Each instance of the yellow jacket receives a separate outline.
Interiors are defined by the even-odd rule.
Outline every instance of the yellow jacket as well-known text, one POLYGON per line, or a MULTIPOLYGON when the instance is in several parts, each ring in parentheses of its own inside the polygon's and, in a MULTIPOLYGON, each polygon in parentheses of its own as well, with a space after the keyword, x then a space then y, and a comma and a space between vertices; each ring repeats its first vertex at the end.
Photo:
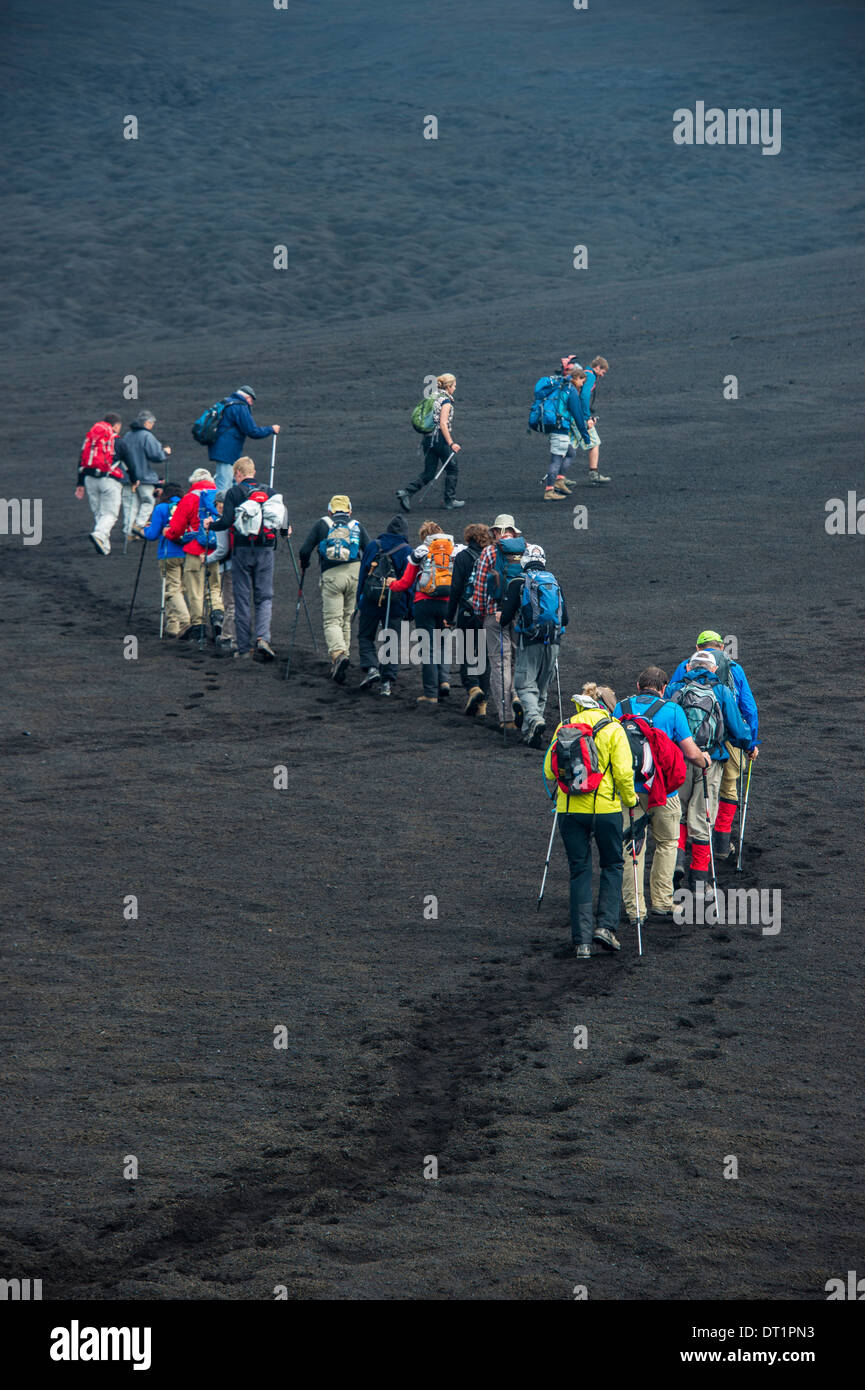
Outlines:
MULTIPOLYGON (((634 785, 632 756, 626 734, 617 720, 613 719, 595 737, 603 778, 596 791, 567 795, 558 787, 556 805, 559 813, 600 814, 621 811, 623 807, 635 807, 638 803, 634 785)), ((607 716, 607 712, 599 708, 583 708, 575 712, 567 722, 582 722, 594 726, 607 716)), ((561 723, 556 729, 544 760, 544 773, 548 781, 554 781, 551 761, 553 748, 561 723)))

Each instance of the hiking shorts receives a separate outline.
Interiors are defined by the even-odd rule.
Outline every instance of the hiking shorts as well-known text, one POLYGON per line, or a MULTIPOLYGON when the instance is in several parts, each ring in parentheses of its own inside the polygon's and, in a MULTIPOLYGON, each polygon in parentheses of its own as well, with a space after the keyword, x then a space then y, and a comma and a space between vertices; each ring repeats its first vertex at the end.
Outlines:
POLYGON ((557 432, 549 434, 550 450, 551 454, 560 457, 566 456, 571 445, 570 434, 557 432))
POLYGON ((587 451, 594 447, 599 446, 601 442, 600 438, 595 427, 588 429, 589 441, 588 445, 583 438, 579 435, 579 443, 580 447, 583 451, 587 451))

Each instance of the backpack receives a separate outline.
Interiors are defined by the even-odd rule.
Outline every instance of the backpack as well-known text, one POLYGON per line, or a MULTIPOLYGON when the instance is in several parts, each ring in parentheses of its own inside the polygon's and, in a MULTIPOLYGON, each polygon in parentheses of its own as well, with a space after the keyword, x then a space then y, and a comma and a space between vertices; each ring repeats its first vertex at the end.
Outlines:
POLYGON ((434 535, 427 544, 427 553, 423 560, 416 584, 416 590, 431 598, 448 598, 450 593, 453 571, 453 558, 454 542, 452 538, 442 535, 434 535))
POLYGON ((543 638, 545 644, 559 642, 562 630, 562 597, 560 588, 554 575, 546 571, 530 570, 526 572, 515 630, 521 635, 533 638, 543 638))
MULTIPOLYGON (((82 444, 80 459, 80 467, 96 469, 100 474, 121 481, 128 481, 125 472, 114 460, 118 439, 114 435, 111 426, 103 421, 98 421, 89 430, 82 444)), ((118 453, 118 460, 122 457, 118 453)))
POLYGON ((430 435, 434 433, 436 428, 435 415, 435 408, 436 400, 435 396, 429 397, 425 396, 411 412, 411 422, 415 431, 423 435, 430 435))
POLYGON ((495 561, 487 580, 488 596, 494 598, 503 598, 512 579, 521 578, 524 573, 518 559, 525 549, 526 543, 522 537, 503 538, 495 543, 495 561))
POLYGON ((468 549, 474 558, 473 565, 458 600, 458 610, 465 617, 477 619, 478 615, 474 612, 473 599, 477 583, 477 570, 481 552, 475 550, 471 545, 468 549))
POLYGON ((711 687, 701 681, 686 681, 684 685, 672 694, 671 699, 680 705, 687 719, 691 735, 699 748, 710 753, 720 747, 725 740, 726 734, 723 713, 719 702, 711 687))
POLYGON ((385 600, 388 593, 387 579, 398 577, 394 558, 394 554, 402 550, 410 550, 408 543, 402 543, 387 550, 379 543, 379 551, 369 565, 362 593, 363 600, 370 605, 380 606, 385 600))
POLYGON ((735 694, 735 684, 733 674, 733 667, 738 664, 723 652, 713 648, 712 653, 715 657, 717 665, 716 674, 719 682, 735 694))
POLYGON ((192 436, 198 443, 208 446, 215 442, 222 416, 229 402, 228 398, 224 398, 203 412, 194 423, 191 429, 192 436))
POLYGON ((609 716, 604 716, 594 726, 578 720, 565 722, 558 730, 551 754, 551 767, 558 786, 566 795, 596 792, 602 781, 605 770, 601 769, 599 753, 594 735, 600 730, 613 722, 609 716))
POLYGON ((262 543, 276 542, 276 532, 285 526, 286 512, 281 494, 275 493, 271 495, 262 486, 253 486, 245 500, 236 508, 233 525, 239 534, 248 537, 258 537, 262 543))
POLYGON ((543 433, 569 433, 571 418, 568 402, 570 383, 564 376, 547 376, 540 379, 535 385, 533 402, 529 413, 528 430, 543 433))
POLYGON ((640 781, 651 787, 655 772, 653 752, 648 731, 652 728, 651 719, 663 706, 665 702, 662 698, 657 698, 639 714, 633 711, 630 698, 621 703, 621 713, 618 718, 626 734, 631 751, 634 782, 640 781))
POLYGON ((360 552, 360 524, 355 520, 346 519, 342 522, 330 517, 324 517, 330 529, 328 535, 319 542, 318 549, 320 557, 334 563, 348 563, 358 559, 360 552))

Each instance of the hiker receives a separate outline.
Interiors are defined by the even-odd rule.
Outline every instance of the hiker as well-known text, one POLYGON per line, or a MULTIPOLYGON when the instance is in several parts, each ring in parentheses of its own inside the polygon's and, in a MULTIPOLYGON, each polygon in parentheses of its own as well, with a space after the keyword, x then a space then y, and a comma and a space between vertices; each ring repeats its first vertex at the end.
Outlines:
POLYGON ((80 501, 86 496, 93 514, 94 526, 89 538, 96 551, 106 557, 110 552, 110 535, 120 510, 125 471, 114 457, 116 440, 122 425, 121 416, 109 413, 91 427, 82 443, 75 496, 80 501))
MULTIPOLYGON (((747 752, 748 761, 752 761, 758 757, 758 709, 748 680, 740 663, 728 656, 724 650, 724 641, 720 634, 712 630, 705 630, 697 636, 696 650, 709 650, 715 655, 718 678, 734 695, 741 714, 751 731, 751 744, 747 752)), ((714 827, 713 844, 716 857, 725 858, 730 854, 732 827, 739 801, 739 782, 743 765, 742 753, 736 746, 728 742, 726 746, 729 756, 725 764, 719 789, 719 805, 714 827)), ((687 664, 683 660, 674 672, 670 684, 675 686, 682 678, 687 664)))
POLYGON ((264 662, 274 661, 275 653, 270 641, 274 582, 274 564, 279 532, 291 534, 282 497, 266 484, 256 481, 254 460, 244 455, 233 464, 234 485, 225 493, 221 517, 205 519, 204 526, 210 533, 231 532, 232 546, 231 567, 236 645, 235 660, 251 663, 255 657, 264 662), (251 612, 253 600, 255 605, 254 651, 251 612))
POLYGON ((523 712, 521 703, 515 696, 513 684, 514 639, 511 625, 502 628, 495 613, 500 610, 509 582, 522 576, 519 558, 525 548, 525 543, 512 515, 502 513, 496 517, 490 528, 493 540, 483 551, 477 563, 474 588, 471 600, 473 612, 482 620, 486 639, 486 651, 490 674, 490 698, 492 702, 492 716, 497 721, 499 730, 515 730, 522 722, 523 712))
POLYGON ((416 701, 420 709, 437 708, 440 701, 447 700, 450 692, 450 676, 448 663, 437 658, 443 657, 444 631, 452 585, 454 558, 464 547, 455 544, 453 536, 443 533, 437 521, 427 520, 419 528, 419 543, 411 552, 403 574, 398 580, 390 581, 391 592, 395 594, 409 591, 414 586, 412 612, 415 628, 427 635, 429 661, 421 661, 423 693, 416 701))
POLYGON ((546 780, 557 782, 556 804, 558 826, 570 867, 570 913, 571 937, 577 959, 591 958, 593 939, 609 950, 618 951, 621 945, 616 935, 624 866, 622 808, 637 806, 630 747, 623 727, 610 716, 616 701, 613 690, 587 681, 579 695, 572 696, 576 713, 557 728, 545 757, 543 769, 546 780), (592 840, 598 847, 600 870, 597 917, 593 923, 592 840), (596 760, 594 773, 586 736, 594 742, 596 760), (569 789, 585 785, 586 791, 569 789), (573 727, 582 724, 583 733, 573 727))
POLYGON ((327 514, 318 520, 308 534, 300 550, 300 564, 303 575, 309 566, 313 550, 318 550, 324 635, 331 662, 331 678, 342 685, 350 662, 351 624, 355 604, 361 556, 370 544, 370 539, 363 525, 353 518, 350 498, 342 493, 331 497, 327 514))
POLYGON ((398 668, 390 662, 381 663, 375 645, 376 634, 387 616, 389 629, 398 629, 400 623, 409 618, 409 603, 406 593, 393 594, 388 605, 389 586, 386 579, 402 577, 411 551, 404 518, 400 514, 391 519, 386 531, 368 545, 363 553, 357 583, 356 601, 359 612, 358 635, 359 660, 366 673, 360 684, 362 689, 377 685, 382 696, 391 696, 398 668))
POLYGON ((682 677, 667 684, 665 694, 683 708, 695 744, 710 756, 711 764, 704 774, 689 763, 685 782, 679 793, 682 811, 674 884, 678 887, 685 875, 686 848, 690 840, 691 857, 688 869, 688 886, 693 892, 700 882, 707 897, 711 862, 710 834, 717 814, 719 789, 723 773, 723 765, 729 758, 727 743, 746 749, 751 745, 751 731, 741 715, 734 694, 718 679, 716 655, 710 650, 698 650, 687 661, 682 677), (704 775, 706 779, 705 791, 701 781, 704 775))
POLYGON ((597 414, 595 407, 595 398, 597 382, 603 379, 609 369, 609 364, 603 356, 597 356, 592 359, 589 370, 585 371, 585 378, 580 389, 580 395, 588 433, 588 440, 580 439, 580 448, 588 452, 589 482, 596 485, 609 483, 612 479, 601 474, 599 468, 599 449, 601 441, 596 430, 597 414))
MULTIPOLYGON (((710 767, 711 757, 695 744, 686 716, 679 705, 664 698, 667 674, 657 666, 649 666, 638 675, 636 694, 616 704, 613 714, 620 720, 640 719, 665 739, 651 738, 648 757, 642 764, 650 778, 650 783, 635 770, 635 788, 639 799, 640 815, 635 825, 639 902, 635 893, 633 874, 626 868, 623 879, 622 894, 625 912, 632 926, 646 915, 644 883, 647 831, 650 826, 655 844, 649 885, 652 905, 650 919, 670 923, 673 917, 673 878, 677 857, 682 805, 678 793, 686 777, 685 760, 700 772, 710 767), (682 753, 681 761, 675 757, 675 747, 682 753)), ((625 812, 624 829, 627 843, 630 819, 625 812)))
POLYGON ((183 587, 191 624, 182 637, 191 641, 205 639, 205 605, 209 608, 214 637, 218 638, 221 634, 223 607, 219 581, 218 565, 207 565, 206 557, 209 553, 206 534, 200 529, 205 518, 218 516, 211 500, 216 491, 213 478, 208 470, 199 467, 189 477, 189 488, 177 504, 165 533, 167 538, 182 546, 185 555, 183 571, 183 587))
POLYGON ((437 376, 437 391, 432 400, 432 430, 422 434, 421 444, 424 461, 423 471, 417 479, 396 493, 399 504, 406 513, 410 511, 410 497, 432 482, 441 464, 451 456, 444 471, 444 509, 458 509, 465 505, 464 501, 456 498, 458 474, 458 456, 461 446, 454 441, 452 432, 456 379, 450 372, 437 376))
POLYGON ((572 491, 566 476, 568 470, 575 461, 577 441, 582 440, 587 447, 590 439, 581 394, 587 372, 570 358, 562 358, 562 375, 543 378, 535 387, 535 400, 541 404, 540 420, 549 424, 551 411, 554 418, 553 423, 562 427, 547 431, 550 445, 550 456, 547 475, 544 481, 544 502, 564 500, 572 491))
POLYGON ((458 552, 454 560, 451 590, 446 618, 447 626, 463 631, 468 645, 468 633, 474 631, 478 661, 470 664, 465 658, 460 666, 460 680, 467 694, 464 715, 482 718, 486 715, 490 684, 490 665, 486 655, 486 636, 483 625, 483 618, 473 611, 471 600, 476 579, 478 561, 483 550, 492 544, 492 532, 485 524, 471 524, 465 528, 463 534, 464 548, 458 552), (470 670, 470 665, 481 669, 470 670))
POLYGON ((257 395, 249 385, 243 385, 226 398, 226 403, 219 418, 215 438, 208 448, 209 460, 217 464, 214 477, 217 490, 228 492, 234 484, 233 467, 239 458, 244 455, 246 438, 259 439, 280 434, 280 425, 258 426, 251 412, 251 406, 257 395))
POLYGON ((498 616, 500 626, 505 629, 513 622, 516 639, 516 655, 514 669, 514 692, 523 712, 522 727, 524 741, 530 746, 539 747, 546 727, 544 715, 549 687, 556 670, 561 639, 568 622, 567 609, 559 583, 547 568, 545 552, 539 545, 529 543, 519 558, 523 576, 510 581, 498 616))
MULTIPOLYGON (((213 558, 219 567, 220 585, 223 602, 223 621, 221 631, 215 643, 217 650, 225 656, 237 652, 232 565, 232 543, 233 531, 219 531, 216 536, 217 547, 213 558)), ((214 498, 214 507, 219 517, 223 517, 224 511, 225 493, 219 491, 214 498)))
POLYGON ((181 545, 171 540, 164 534, 181 496, 181 486, 167 482, 157 485, 159 500, 155 505, 147 526, 142 531, 143 541, 159 540, 157 554, 160 573, 165 582, 164 606, 165 610, 165 634, 170 637, 183 638, 190 627, 190 617, 183 590, 183 572, 185 553, 181 545))
POLYGON ((154 505, 154 489, 160 478, 159 472, 153 467, 154 463, 164 463, 171 454, 171 448, 160 444, 153 433, 156 418, 151 411, 142 410, 131 424, 130 428, 118 441, 116 449, 120 446, 129 481, 122 487, 122 528, 124 535, 136 534, 140 538, 149 521, 154 505))

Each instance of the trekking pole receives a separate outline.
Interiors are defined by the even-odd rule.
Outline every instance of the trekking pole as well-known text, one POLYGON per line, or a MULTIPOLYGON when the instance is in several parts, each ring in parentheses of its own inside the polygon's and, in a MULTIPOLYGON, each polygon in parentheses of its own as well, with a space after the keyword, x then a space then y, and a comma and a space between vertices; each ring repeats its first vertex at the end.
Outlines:
POLYGON ((536 910, 539 912, 544 894, 548 870, 550 862, 558 815, 558 807, 554 812, 553 823, 548 848, 536 910))
POLYGON ((442 464, 429 484, 424 487, 416 500, 418 502, 422 501, 428 491, 432 488, 454 456, 453 450, 442 464))
POLYGON ((743 849, 745 825, 747 816, 747 812, 751 775, 754 761, 749 759, 748 775, 746 781, 744 807, 740 813, 741 817, 739 843, 736 871, 741 873, 742 849, 743 849))
POLYGON ((634 817, 633 808, 628 807, 631 837, 631 849, 634 878, 636 920, 638 941, 638 955, 642 956, 641 919, 639 898, 638 869, 634 830, 634 817))
POLYGON ((302 595, 303 581, 305 577, 305 571, 300 579, 293 628, 285 668, 284 679, 287 680, 289 676, 291 657, 295 641, 296 631, 302 599, 302 595))
POLYGON ((161 600, 159 624, 159 639, 162 640, 164 633, 165 602, 166 592, 166 579, 163 574, 161 585, 161 600))
POLYGON ((210 576, 208 572, 208 552, 206 548, 202 561, 203 565, 204 586, 202 618, 207 620, 202 622, 202 634, 199 639, 198 645, 200 650, 205 650, 207 642, 207 631, 208 623, 212 628, 212 599, 210 593, 210 576))
POLYGON ((709 843, 714 901, 717 901, 717 888, 713 847, 713 829, 710 817, 709 798, 707 779, 705 768, 702 772, 702 778, 707 825, 709 843))
MULTIPOLYGON (((303 579, 297 565, 295 558, 291 541, 289 536, 287 543, 290 556, 294 570, 295 576, 299 585, 299 595, 302 598, 303 579)), ((313 627, 305 599, 302 599, 305 612, 310 631, 314 649, 317 655, 317 644, 313 627)))
POLYGON ((388 593, 384 626, 385 630, 389 630, 389 617, 391 605, 391 589, 389 584, 388 587, 388 593))
POLYGON ((274 433, 273 437, 269 485, 272 490, 274 481, 275 460, 277 436, 274 433))
POLYGON ((502 721, 503 743, 506 747, 507 739, 507 735, 505 713, 505 693, 504 670, 504 646, 503 629, 500 625, 500 667, 502 698, 501 702, 502 706, 502 721))
POLYGON ((146 550, 147 542, 143 541, 142 548, 136 578, 127 621, 127 626, 131 625, 134 606, 136 598, 144 556, 146 550))
POLYGON ((559 668, 559 661, 557 657, 555 666, 558 698, 559 716, 560 725, 563 721, 563 717, 559 668))

